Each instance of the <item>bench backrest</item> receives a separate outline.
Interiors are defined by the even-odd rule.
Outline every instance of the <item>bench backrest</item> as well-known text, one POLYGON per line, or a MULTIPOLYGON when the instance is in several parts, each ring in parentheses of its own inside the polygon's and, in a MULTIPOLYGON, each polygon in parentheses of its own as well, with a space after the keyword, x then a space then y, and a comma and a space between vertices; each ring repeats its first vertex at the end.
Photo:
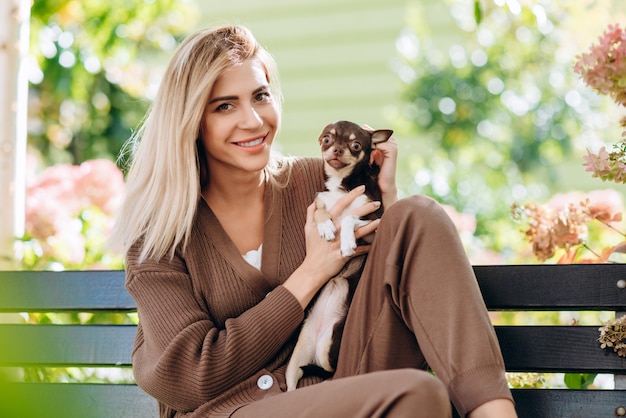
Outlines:
MULTIPOLYGON (((620 281, 626 279, 626 265, 613 264, 597 265, 578 265, 559 265, 474 266, 486 305, 490 311, 626 311, 626 290, 620 281)), ((52 325, 0 324, 0 367, 24 366, 130 367, 130 355, 136 329, 135 325, 52 325)), ((124 288, 124 271, 86 271, 42 272, 22 271, 18 272, 0 272, 0 312, 135 312, 135 304, 124 288)), ((626 359, 599 347, 597 326, 497 326, 496 330, 508 371, 521 372, 601 373, 616 374, 619 382, 626 377, 626 359)), ((23 417, 141 417, 158 416, 156 402, 134 385, 86 384, 50 384, 10 384, 10 390, 0 391, 0 416, 4 416, 1 404, 18 406, 23 417)), ((519 389, 514 392, 520 418, 589 417, 619 416, 618 411, 626 406, 626 388, 610 390, 519 389)))
MULTIPOLYGON (((612 350, 602 349, 598 341, 598 326, 548 326, 529 325, 525 326, 495 326, 508 372, 594 373, 615 374, 618 390, 519 389, 514 391, 519 417, 617 417, 626 406, 626 358, 617 356, 612 350)), ((561 265, 474 266, 485 303, 490 311, 611 311, 621 315, 626 314, 626 290, 623 285, 626 274, 626 264, 574 264, 561 265)))
MULTIPOLYGON (((127 368, 131 367, 131 353, 136 329, 136 325, 96 324, 77 325, 31 324, 0 324, 0 368, 15 366, 26 367, 94 367, 127 368)), ((136 305, 124 288, 125 276, 124 271, 66 271, 62 272, 33 271, 0 272, 0 312, 84 312, 129 313, 136 312, 136 305)), ((157 402, 134 384, 37 383, 9 384, 5 382, 5 387, 0 387, 0 416, 41 417, 137 418, 158 417, 157 402)))

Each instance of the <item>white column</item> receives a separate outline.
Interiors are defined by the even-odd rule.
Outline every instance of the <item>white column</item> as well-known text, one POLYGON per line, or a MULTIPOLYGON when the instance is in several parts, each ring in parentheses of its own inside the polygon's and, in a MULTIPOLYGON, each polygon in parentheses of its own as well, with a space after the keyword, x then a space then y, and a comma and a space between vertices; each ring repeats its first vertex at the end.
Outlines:
POLYGON ((0 268, 9 268, 14 257, 13 243, 14 237, 23 235, 24 225, 25 178, 27 106, 28 83, 26 63, 29 44, 30 12, 31 0, 2 0, 0 4, 0 268))

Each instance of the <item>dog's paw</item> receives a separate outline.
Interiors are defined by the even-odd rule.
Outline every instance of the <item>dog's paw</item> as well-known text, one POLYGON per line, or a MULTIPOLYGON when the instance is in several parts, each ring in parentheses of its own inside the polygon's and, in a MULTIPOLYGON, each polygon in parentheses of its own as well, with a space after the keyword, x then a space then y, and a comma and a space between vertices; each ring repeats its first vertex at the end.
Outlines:
POLYGON ((292 391, 296 389, 299 381, 302 377, 304 373, 301 367, 297 365, 290 363, 287 368, 285 376, 287 388, 287 391, 292 391))
POLYGON ((328 241, 331 241, 335 239, 336 228, 335 227, 332 221, 332 220, 329 219, 319 224, 318 225, 318 231, 321 237, 328 241))
POLYGON ((341 246, 341 252, 343 257, 349 257, 355 254, 355 251, 357 246, 356 241, 347 242, 343 240, 342 239, 341 246))
POLYGON ((348 216, 343 219, 342 222, 340 234, 341 252, 343 257, 349 257, 355 254, 355 250, 357 245, 355 234, 355 229, 362 224, 358 217, 352 216, 348 216))

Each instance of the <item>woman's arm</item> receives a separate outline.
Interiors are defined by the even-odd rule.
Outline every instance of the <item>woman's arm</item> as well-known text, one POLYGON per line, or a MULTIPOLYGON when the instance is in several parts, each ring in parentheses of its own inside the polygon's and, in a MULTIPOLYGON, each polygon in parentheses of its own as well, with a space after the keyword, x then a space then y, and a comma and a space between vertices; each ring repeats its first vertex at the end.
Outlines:
MULTIPOLYGON (((217 326, 210 313, 210 309, 196 292, 183 260, 175 258, 172 262, 151 263, 147 262, 138 266, 132 263, 127 264, 127 287, 137 304, 140 321, 138 335, 133 354, 134 373, 138 384, 148 393, 176 410, 185 411, 193 410, 268 366, 303 321, 304 315, 302 307, 289 291, 281 286, 277 287, 265 298, 236 317, 226 320, 223 326, 217 326)), ((246 304, 251 302, 238 300, 231 303, 246 304)))

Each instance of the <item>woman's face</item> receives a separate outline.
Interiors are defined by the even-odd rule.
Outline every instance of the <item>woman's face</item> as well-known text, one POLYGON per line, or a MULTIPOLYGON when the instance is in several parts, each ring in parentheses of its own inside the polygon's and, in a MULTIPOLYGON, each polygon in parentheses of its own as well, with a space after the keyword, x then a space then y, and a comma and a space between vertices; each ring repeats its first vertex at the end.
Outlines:
POLYGON ((224 169, 234 174, 238 171, 257 172, 265 167, 269 159, 271 145, 278 129, 280 116, 276 102, 271 95, 265 71, 257 60, 248 60, 226 71, 219 77, 214 85, 205 111, 203 123, 203 144, 207 154, 209 174, 224 169))

